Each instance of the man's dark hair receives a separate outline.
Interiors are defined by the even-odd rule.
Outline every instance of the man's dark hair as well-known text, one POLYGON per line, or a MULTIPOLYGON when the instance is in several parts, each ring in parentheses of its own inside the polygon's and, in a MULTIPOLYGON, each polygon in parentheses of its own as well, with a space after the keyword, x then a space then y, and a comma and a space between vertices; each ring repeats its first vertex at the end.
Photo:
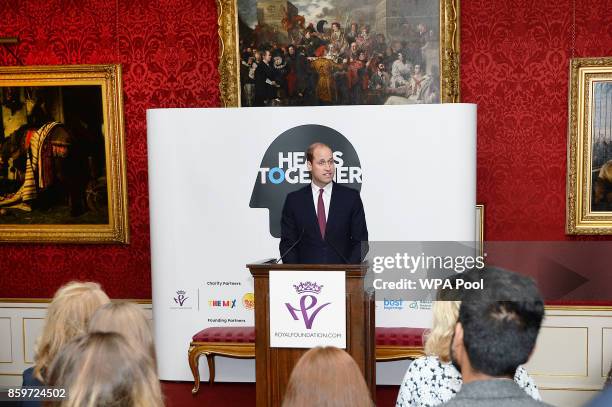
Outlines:
POLYGON ((463 340, 472 368, 479 372, 496 377, 508 376, 513 377, 518 366, 527 362, 535 344, 544 314, 544 303, 533 279, 506 270, 494 268, 486 268, 482 270, 474 270, 469 273, 472 280, 484 279, 484 290, 466 290, 463 295, 459 316, 464 331, 463 340))

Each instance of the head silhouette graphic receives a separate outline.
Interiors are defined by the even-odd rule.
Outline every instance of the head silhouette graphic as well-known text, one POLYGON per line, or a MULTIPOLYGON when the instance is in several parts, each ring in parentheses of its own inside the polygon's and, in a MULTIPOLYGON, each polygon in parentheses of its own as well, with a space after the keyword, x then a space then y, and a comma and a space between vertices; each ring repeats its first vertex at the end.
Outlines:
POLYGON ((336 170, 334 181, 361 191, 362 175, 360 162, 356 151, 347 138, 337 131, 327 126, 309 124, 295 127, 285 131, 274 140, 265 152, 256 175, 249 206, 253 208, 269 208, 270 234, 276 238, 280 238, 280 220, 283 205, 287 194, 310 184, 311 180, 306 161, 306 151, 312 143, 319 142, 326 144, 332 149, 336 170))

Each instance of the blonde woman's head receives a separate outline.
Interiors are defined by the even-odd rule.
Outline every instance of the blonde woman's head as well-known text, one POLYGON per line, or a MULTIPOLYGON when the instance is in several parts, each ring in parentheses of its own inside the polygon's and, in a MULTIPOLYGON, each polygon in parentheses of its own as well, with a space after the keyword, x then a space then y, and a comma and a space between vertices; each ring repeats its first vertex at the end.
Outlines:
MULTIPOLYGON (((432 328, 424 335, 425 343, 424 349, 426 354, 432 356, 437 356, 442 362, 450 362, 450 348, 456 324, 458 319, 462 296, 465 294, 463 289, 442 288, 438 290, 432 311, 433 315, 432 328)), ((470 280, 474 277, 468 272, 451 275, 447 280, 451 283, 451 286, 456 286, 456 280, 470 280)))
POLYGON ((110 332, 95 332, 78 337, 63 347, 49 368, 48 385, 67 389, 68 399, 51 404, 52 406, 73 407, 120 406, 131 407, 162 407, 163 403, 159 380, 156 373, 153 360, 145 350, 133 348, 121 334, 110 332))
POLYGON ((303 407, 310 406, 333 407, 373 407, 370 394, 362 373, 357 365, 350 355, 343 350, 333 347, 318 347, 309 350, 300 359, 292 371, 283 402, 282 407, 303 407))
POLYGON ((446 362, 450 361, 450 347, 456 323, 457 323, 460 305, 460 301, 439 300, 434 302, 433 307, 433 321, 431 330, 426 334, 425 345, 425 353, 428 355, 437 356, 441 361, 446 362))
POLYGON ((114 332, 122 334, 131 346, 143 349, 155 360, 155 354, 153 337, 151 329, 144 312, 138 305, 128 302, 117 302, 105 304, 96 311, 89 324, 89 332, 114 332))
POLYGON ((99 284, 91 282, 72 282, 63 286, 56 292, 48 310, 42 333, 36 344, 34 374, 37 379, 44 383, 47 369, 50 364, 62 346, 73 338, 86 332, 91 316, 100 306, 109 302, 109 298, 102 290, 99 284))

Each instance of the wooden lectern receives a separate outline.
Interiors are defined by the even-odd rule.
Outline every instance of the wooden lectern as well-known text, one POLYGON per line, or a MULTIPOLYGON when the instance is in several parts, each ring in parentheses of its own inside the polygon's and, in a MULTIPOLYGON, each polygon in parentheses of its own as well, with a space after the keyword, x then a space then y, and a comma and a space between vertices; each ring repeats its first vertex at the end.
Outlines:
POLYGON ((375 314, 374 295, 364 292, 364 278, 367 271, 367 264, 353 265, 305 264, 274 264, 266 261, 247 265, 254 278, 255 297, 256 357, 256 406, 261 407, 280 407, 291 372, 298 360, 309 349, 281 348, 270 348, 269 305, 269 270, 304 271, 346 271, 346 314, 347 351, 353 358, 362 371, 366 382, 375 402, 375 314))

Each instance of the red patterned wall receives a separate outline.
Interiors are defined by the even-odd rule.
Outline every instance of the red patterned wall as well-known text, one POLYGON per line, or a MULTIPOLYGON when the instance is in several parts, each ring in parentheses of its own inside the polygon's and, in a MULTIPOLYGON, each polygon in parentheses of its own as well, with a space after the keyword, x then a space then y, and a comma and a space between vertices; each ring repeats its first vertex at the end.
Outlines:
MULTIPOLYGON (((74 279, 99 281, 112 298, 151 298, 149 220, 146 137, 146 109, 157 107, 206 107, 219 105, 217 64, 218 52, 215 1, 152 0, 0 0, 0 36, 19 36, 21 40, 16 52, 25 65, 122 63, 123 67, 124 104, 130 227, 132 244, 126 246, 86 245, 0 245, 0 297, 50 297, 61 283, 74 279)), ((15 65, 15 59, 4 50, 0 50, 0 65, 15 65)))
MULTIPOLYGON (((128 166, 128 185, 132 242, 129 246, 21 245, 0 246, 0 297, 50 297, 59 284, 72 279, 100 281, 111 296, 117 298, 151 298, 145 110, 156 107, 206 107, 219 105, 216 12, 214 0, 20 0, 0 0, 0 36, 18 35, 22 41, 16 51, 24 64, 69 64, 122 63, 124 72, 124 95, 128 166)), ((463 101, 478 103, 478 201, 486 204, 486 233, 488 239, 564 240, 568 65, 572 53, 577 57, 612 56, 612 0, 515 0, 461 0, 461 84, 463 101), (575 42, 572 38, 574 3, 576 12, 575 42)), ((0 65, 15 65, 14 57, 0 48, 0 65)))
POLYGON ((486 238, 493 240, 565 240, 565 203, 569 60, 571 56, 580 57, 612 56, 612 0, 552 0, 543 1, 521 0, 510 2, 499 0, 464 0, 461 4, 461 79, 462 101, 478 103, 478 202, 486 204, 486 238), (572 36, 575 9, 575 41, 572 36))

